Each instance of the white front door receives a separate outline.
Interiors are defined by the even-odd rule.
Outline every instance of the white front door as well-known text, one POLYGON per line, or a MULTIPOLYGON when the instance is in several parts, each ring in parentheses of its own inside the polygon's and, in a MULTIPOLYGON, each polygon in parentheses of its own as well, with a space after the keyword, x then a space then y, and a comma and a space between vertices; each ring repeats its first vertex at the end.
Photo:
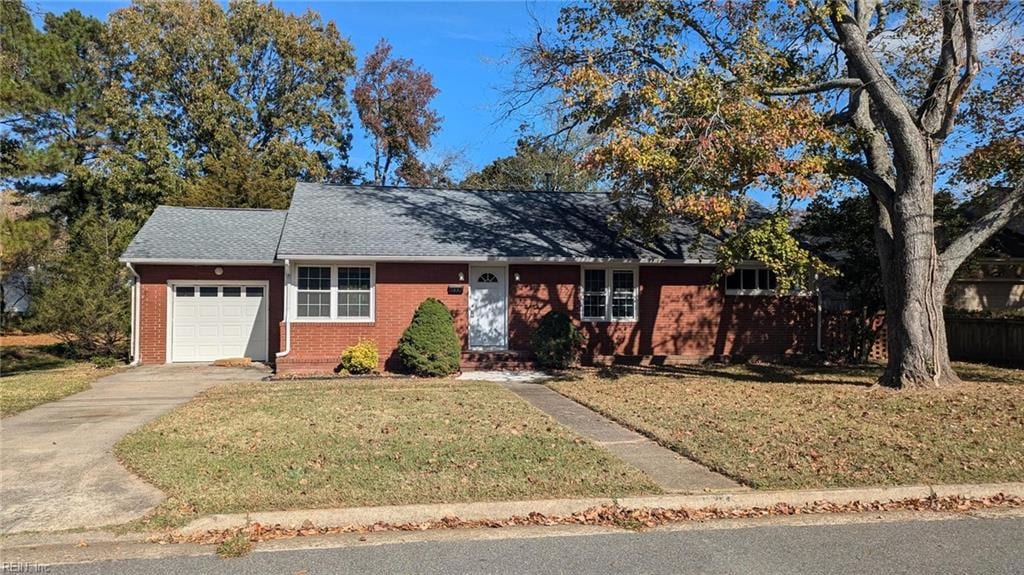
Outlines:
POLYGON ((212 361, 217 359, 246 357, 262 361, 267 360, 268 350, 267 302, 266 285, 198 285, 183 283, 171 285, 172 306, 170 328, 170 362, 189 362, 212 361))
POLYGON ((493 349, 502 350, 507 348, 507 300, 508 290, 506 278, 507 269, 503 267, 470 267, 469 319, 469 346, 473 349, 493 349))

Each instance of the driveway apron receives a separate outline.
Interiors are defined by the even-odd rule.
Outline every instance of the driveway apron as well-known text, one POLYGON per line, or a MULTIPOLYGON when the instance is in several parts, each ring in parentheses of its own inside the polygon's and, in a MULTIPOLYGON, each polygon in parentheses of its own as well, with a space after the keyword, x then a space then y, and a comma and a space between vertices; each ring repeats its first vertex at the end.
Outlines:
POLYGON ((91 389, 32 409, 0 421, 0 533, 94 527, 123 523, 141 516, 164 499, 163 493, 127 471, 113 456, 112 447, 121 437, 210 387, 227 382, 259 381, 267 372, 257 368, 234 368, 192 364, 133 367, 94 382, 91 389))

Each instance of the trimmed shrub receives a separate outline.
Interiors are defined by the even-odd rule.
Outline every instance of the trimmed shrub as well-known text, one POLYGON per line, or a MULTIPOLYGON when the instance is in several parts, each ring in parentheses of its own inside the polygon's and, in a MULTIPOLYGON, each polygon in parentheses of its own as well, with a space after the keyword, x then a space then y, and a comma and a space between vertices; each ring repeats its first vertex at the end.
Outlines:
POLYGON ((461 345, 450 312, 442 302, 433 298, 427 298, 417 309, 410 325, 403 334, 398 344, 397 353, 407 370, 417 375, 436 377, 450 375, 459 371, 461 345))
POLYGON ((367 374, 376 370, 379 360, 378 349, 374 341, 369 340, 361 340, 357 344, 346 349, 342 352, 340 367, 345 371, 351 374, 367 374))
POLYGON ((120 362, 117 358, 109 356, 94 356, 90 358, 90 362, 97 368, 112 368, 118 365, 120 362))
POLYGON ((551 311, 542 318, 532 336, 532 346, 539 365, 543 367, 557 369, 566 369, 574 365, 578 360, 586 339, 582 332, 574 325, 570 317, 564 313, 556 311, 551 311))

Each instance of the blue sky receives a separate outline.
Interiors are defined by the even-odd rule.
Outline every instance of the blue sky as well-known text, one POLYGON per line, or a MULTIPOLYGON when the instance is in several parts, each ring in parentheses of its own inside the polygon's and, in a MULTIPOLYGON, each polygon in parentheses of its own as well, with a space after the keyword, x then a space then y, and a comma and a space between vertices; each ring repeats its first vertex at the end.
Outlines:
MULTIPOLYGON (((456 2, 274 2, 285 11, 300 13, 310 9, 335 22, 340 30, 353 44, 360 59, 383 37, 393 44, 395 55, 412 58, 419 66, 433 74, 435 85, 441 90, 435 101, 435 107, 445 120, 427 159, 434 159, 450 152, 461 152, 473 167, 479 168, 496 157, 510 154, 514 148, 520 118, 500 122, 502 90, 509 87, 514 70, 508 60, 513 46, 536 35, 534 18, 545 24, 553 23, 561 3, 530 0, 505 2, 470 1, 456 2)), ((95 1, 67 2, 26 0, 30 8, 43 12, 61 12, 74 8, 103 19, 112 11, 127 5, 128 1, 95 1)), ((350 164, 361 169, 370 158, 370 148, 354 117, 356 128, 350 164)))

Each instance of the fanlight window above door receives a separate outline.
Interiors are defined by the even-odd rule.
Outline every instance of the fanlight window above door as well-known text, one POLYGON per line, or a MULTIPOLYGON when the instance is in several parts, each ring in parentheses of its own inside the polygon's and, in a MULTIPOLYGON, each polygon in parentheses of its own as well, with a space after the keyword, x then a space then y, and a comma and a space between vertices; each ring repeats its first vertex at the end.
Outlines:
POLYGON ((499 281, 497 277, 492 273, 486 272, 478 276, 477 283, 498 283, 499 281))

